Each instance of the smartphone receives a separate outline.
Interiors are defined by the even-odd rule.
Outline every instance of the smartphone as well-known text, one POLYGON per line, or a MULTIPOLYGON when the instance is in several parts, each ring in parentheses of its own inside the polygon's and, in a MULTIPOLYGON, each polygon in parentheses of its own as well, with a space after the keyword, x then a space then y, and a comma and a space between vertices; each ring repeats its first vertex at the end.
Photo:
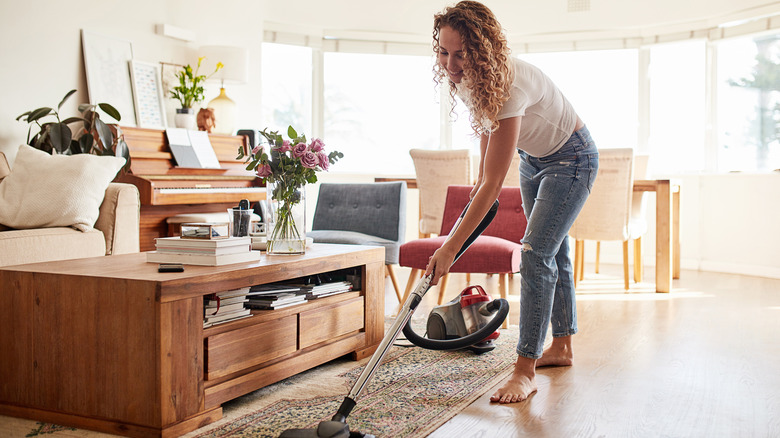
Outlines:
POLYGON ((158 268, 158 272, 183 272, 184 268, 182 264, 180 263, 161 263, 158 268))

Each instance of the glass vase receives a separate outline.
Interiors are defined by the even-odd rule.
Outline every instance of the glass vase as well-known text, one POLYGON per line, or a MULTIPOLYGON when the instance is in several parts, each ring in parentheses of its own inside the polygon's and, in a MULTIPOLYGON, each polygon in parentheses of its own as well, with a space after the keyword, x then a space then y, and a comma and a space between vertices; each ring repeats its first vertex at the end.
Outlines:
POLYGON ((267 234, 267 254, 304 254, 306 246, 305 237, 305 192, 302 186, 294 186, 286 185, 282 180, 275 183, 267 182, 266 186, 269 209, 269 221, 266 226, 267 234))

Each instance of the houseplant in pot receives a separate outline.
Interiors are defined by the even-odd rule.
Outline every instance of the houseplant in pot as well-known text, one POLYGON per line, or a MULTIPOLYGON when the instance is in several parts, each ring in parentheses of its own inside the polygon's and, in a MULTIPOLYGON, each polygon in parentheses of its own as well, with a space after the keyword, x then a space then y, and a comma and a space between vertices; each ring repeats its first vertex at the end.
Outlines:
POLYGON ((121 121, 121 115, 113 106, 107 103, 99 103, 95 104, 83 103, 78 106, 79 115, 63 119, 60 113, 62 106, 77 90, 73 89, 66 94, 56 108, 48 107, 43 107, 28 111, 20 115, 15 119, 29 123, 27 142, 30 146, 52 154, 59 154, 72 155, 85 153, 89 154, 119 156, 125 158, 126 162, 124 169, 129 169, 130 163, 129 151, 120 127, 115 124, 107 124, 100 117, 99 109, 116 120, 121 121), (33 135, 34 126, 38 128, 38 132, 33 135), (71 127, 76 127, 75 133, 71 127))
POLYGON ((194 105, 204 100, 204 90, 203 83, 223 67, 221 62, 217 63, 214 71, 210 75, 199 74, 199 70, 205 57, 200 57, 194 70, 190 65, 184 66, 176 75, 179 84, 171 89, 171 97, 179 101, 181 108, 176 109, 175 123, 176 127, 190 129, 196 129, 196 118, 194 105))

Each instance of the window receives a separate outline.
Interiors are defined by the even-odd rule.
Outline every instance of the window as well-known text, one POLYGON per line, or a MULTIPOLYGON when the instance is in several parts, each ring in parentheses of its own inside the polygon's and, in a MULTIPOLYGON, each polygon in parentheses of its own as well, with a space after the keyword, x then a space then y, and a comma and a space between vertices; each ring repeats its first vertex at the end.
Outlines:
POLYGON ((705 170, 705 80, 706 76, 705 63, 705 41, 687 41, 685 42, 657 45, 650 47, 650 66, 649 70, 650 86, 649 109, 650 116, 648 146, 653 159, 651 173, 681 173, 700 172, 705 170))
POLYGON ((312 128, 312 50, 307 47, 269 43, 262 43, 262 113, 263 117, 261 129, 267 127, 273 131, 277 130, 286 135, 287 127, 291 125, 299 132, 303 132, 311 138, 312 128))
POLYGON ((603 148, 630 147, 637 148, 638 99, 637 62, 637 50, 603 50, 536 54, 522 54, 520 58, 538 67, 550 77, 572 104, 580 117, 586 124, 598 147, 603 148))
POLYGON ((780 33, 766 36, 737 38, 720 42, 717 46, 717 115, 718 171, 765 171, 780 168, 780 74, 780 33))
POLYGON ((339 161, 337 168, 339 172, 355 172, 371 174, 414 174, 414 167, 408 152, 411 148, 439 149, 439 100, 437 91, 434 87, 431 56, 412 56, 344 53, 324 53, 324 139, 329 149, 344 152, 344 158, 339 161))

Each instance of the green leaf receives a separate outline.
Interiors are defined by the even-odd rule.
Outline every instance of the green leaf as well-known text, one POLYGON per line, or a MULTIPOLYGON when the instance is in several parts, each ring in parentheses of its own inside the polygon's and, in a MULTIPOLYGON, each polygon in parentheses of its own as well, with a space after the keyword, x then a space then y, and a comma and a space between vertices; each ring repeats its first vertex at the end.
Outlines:
POLYGON ((70 90, 63 98, 60 102, 57 107, 58 112, 67 99, 77 91, 76 89, 72 89, 74 90, 70 90))
POLYGON ((28 115, 33 111, 28 111, 18 116, 16 119, 18 121, 23 117, 28 115))
POLYGON ((72 138, 72 133, 69 127, 63 123, 51 123, 49 130, 52 147, 62 154, 69 149, 72 138))
POLYGON ((95 130, 97 133, 100 142, 104 148, 112 147, 110 146, 113 145, 114 141, 113 133, 109 127, 103 121, 96 117, 95 122, 95 130))
POLYGON ((93 110, 95 106, 91 104, 87 103, 83 103, 78 105, 78 110, 80 113, 84 113, 84 112, 89 110, 93 110))
POLYGON ((65 120, 64 119, 61 123, 69 124, 73 123, 78 122, 88 123, 87 120, 81 117, 77 117, 73 116, 75 117, 70 117, 65 120))
POLYGON ((117 121, 121 121, 121 116, 118 110, 117 111, 114 107, 107 103, 99 103, 98 105, 105 113, 113 118, 117 121))
POLYGON ((243 146, 238 146, 238 150, 236 159, 240 160, 241 159, 245 157, 244 153, 244 149, 243 146))
POLYGON ((94 140, 94 139, 91 133, 86 133, 79 138, 78 141, 82 153, 90 153, 94 140))
POLYGON ((52 108, 48 107, 43 107, 32 111, 28 117, 26 121, 31 122, 36 121, 42 118, 51 114, 52 112, 52 108))
POLYGON ((85 152, 81 146, 80 141, 81 143, 81 138, 78 140, 72 140, 70 144, 70 150, 72 154, 80 154, 85 153, 85 152))
POLYGON ((291 124, 288 128, 288 137, 292 140, 297 138, 298 136, 296 131, 291 124))

